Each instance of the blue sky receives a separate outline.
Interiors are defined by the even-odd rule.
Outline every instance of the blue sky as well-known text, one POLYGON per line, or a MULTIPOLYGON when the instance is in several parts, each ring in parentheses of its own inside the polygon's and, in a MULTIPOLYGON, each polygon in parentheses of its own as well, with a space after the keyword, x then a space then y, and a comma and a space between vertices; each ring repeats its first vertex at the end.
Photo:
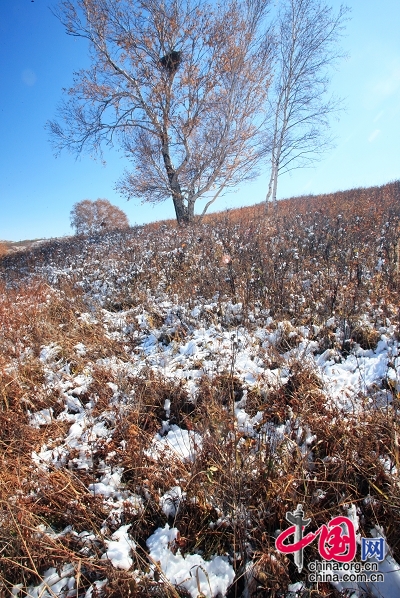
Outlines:
MULTIPOLYGON (((175 216, 171 202, 153 206, 125 200, 114 191, 114 184, 129 164, 117 150, 106 154, 106 167, 85 155, 77 160, 67 152, 55 159, 44 127, 46 121, 55 117, 57 106, 62 97, 62 89, 72 84, 73 72, 88 65, 87 49, 84 41, 67 36, 50 9, 56 5, 55 0, 0 0, 0 239, 15 240, 70 235, 69 214, 74 203, 83 199, 106 198, 125 211, 132 225, 175 216)), ((364 186, 377 185, 400 178, 400 25, 400 0, 348 0, 347 4, 352 10, 343 45, 350 57, 341 62, 332 79, 332 91, 345 99, 346 110, 338 122, 332 119, 332 131, 337 141, 336 146, 314 168, 294 171, 281 177, 278 188, 278 198, 308 193, 314 194, 364 186)), ((214 210, 253 204, 264 200, 269 175, 267 170, 255 183, 243 185, 237 192, 217 200, 214 210)), ((332 0, 331 4, 337 11, 340 1, 332 0)))

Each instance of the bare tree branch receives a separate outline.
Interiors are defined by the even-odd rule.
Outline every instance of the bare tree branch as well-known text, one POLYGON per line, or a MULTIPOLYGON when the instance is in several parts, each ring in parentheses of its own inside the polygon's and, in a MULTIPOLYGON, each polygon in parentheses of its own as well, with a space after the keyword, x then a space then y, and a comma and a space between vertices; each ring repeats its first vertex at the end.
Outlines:
POLYGON ((317 160, 327 148, 331 146, 332 141, 328 133, 330 114, 338 111, 340 102, 334 98, 326 99, 329 82, 329 71, 343 55, 338 45, 343 29, 348 9, 341 6, 337 15, 333 14, 333 10, 324 4, 324 0, 283 0, 275 24, 275 43, 274 80, 269 101, 269 125, 270 137, 266 144, 265 154, 269 156, 270 176, 266 200, 266 208, 271 199, 276 204, 277 185, 279 175, 290 170, 310 165, 317 160))
POLYGON ((178 223, 184 224, 193 220, 196 200, 205 199, 210 206, 210 193, 215 189, 214 198, 230 187, 257 174, 256 167, 261 155, 262 141, 260 125, 265 119, 267 108, 267 92, 271 66, 270 48, 265 41, 265 21, 268 3, 264 0, 230 0, 222 5, 204 0, 61 0, 57 15, 64 25, 68 34, 89 40, 92 61, 90 69, 79 72, 58 113, 63 125, 56 121, 48 124, 56 151, 67 149, 78 154, 83 151, 100 152, 104 145, 118 143, 133 166, 116 185, 127 198, 138 197, 147 202, 157 202, 172 198, 178 223))

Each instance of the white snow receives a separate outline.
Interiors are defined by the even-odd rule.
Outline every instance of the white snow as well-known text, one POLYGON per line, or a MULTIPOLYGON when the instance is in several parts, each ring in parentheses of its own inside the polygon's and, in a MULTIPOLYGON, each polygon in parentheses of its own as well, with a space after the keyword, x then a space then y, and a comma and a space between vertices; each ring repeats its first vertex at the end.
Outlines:
POLYGON ((179 533, 176 528, 170 528, 167 523, 164 528, 158 528, 146 542, 150 552, 150 558, 154 561, 154 565, 158 565, 167 579, 174 585, 180 585, 188 591, 193 598, 198 598, 200 593, 209 598, 219 595, 225 595, 228 587, 233 582, 235 575, 234 571, 227 558, 222 556, 215 556, 209 561, 204 561, 200 555, 194 554, 183 556, 178 549, 175 554, 171 550, 179 533))
POLYGON ((197 433, 179 428, 177 425, 172 425, 166 436, 156 435, 153 440, 152 445, 145 453, 155 460, 173 458, 177 458, 183 461, 194 461, 196 453, 201 451, 202 445, 202 437, 197 433))
POLYGON ((174 486, 160 497, 160 503, 162 510, 167 517, 175 517, 180 505, 181 501, 185 498, 186 494, 182 492, 181 486, 174 486))
MULTIPOLYGON (((274 455, 275 447, 292 432, 287 423, 264 422, 264 411, 248 412, 247 398, 251 389, 267 393, 287 383, 293 362, 305 363, 322 379, 321 391, 329 402, 339 407, 344 418, 347 411, 361 414, 367 403, 370 408, 391 402, 400 388, 400 370, 399 345, 393 326, 388 322, 379 329, 380 339, 375 350, 365 350, 355 345, 346 357, 333 347, 319 354, 318 343, 311 338, 319 334, 322 326, 311 325, 295 327, 289 322, 276 322, 269 316, 258 326, 256 308, 249 319, 253 324, 250 330, 241 325, 244 309, 242 304, 222 300, 217 293, 212 300, 195 300, 189 308, 172 301, 154 298, 154 308, 163 324, 153 324, 154 318, 142 307, 114 313, 106 309, 79 314, 79 321, 84 329, 103 325, 109 336, 125 348, 124 356, 93 357, 86 338, 72 346, 74 361, 84 364, 78 375, 66 360, 61 346, 54 342, 41 346, 39 357, 45 376, 45 391, 59 396, 59 416, 53 407, 34 410, 35 396, 25 397, 30 407, 29 420, 32 427, 41 428, 59 423, 62 430, 32 453, 32 467, 39 473, 62 467, 83 471, 87 477, 86 490, 101 502, 107 516, 101 537, 92 530, 71 533, 79 537, 89 553, 91 545, 107 547, 100 558, 109 560, 113 567, 132 572, 136 545, 128 532, 134 528, 123 519, 127 507, 131 515, 144 512, 149 494, 142 479, 134 484, 124 483, 124 468, 111 460, 120 451, 126 451, 129 444, 125 439, 110 449, 117 425, 124 421, 125 410, 139 399, 133 394, 124 393, 124 381, 130 376, 139 378, 149 372, 168 381, 180 381, 190 400, 196 401, 200 377, 208 376, 212 382, 219 374, 233 375, 242 382, 244 396, 233 405, 237 433, 261 446, 268 443, 270 454, 274 455), (86 397, 95 378, 95 368, 102 368, 114 376, 116 381, 103 384, 113 395, 109 405, 95 415, 96 396, 86 397), (268 360, 285 331, 295 346, 284 354, 279 364, 269 367, 268 360), (226 329, 215 315, 223 313, 226 329), (164 332, 174 340, 160 342, 164 332), (106 529, 117 529, 111 535, 106 529)), ((225 595, 236 574, 227 555, 216 555, 205 561, 200 553, 184 554, 179 547, 179 530, 166 524, 147 538, 151 569, 154 575, 159 569, 170 583, 184 588, 195 598, 201 593, 208 597, 225 595)), ((191 467, 203 450, 204 438, 199 432, 185 429, 170 421, 174 398, 163 398, 161 405, 165 419, 151 438, 143 438, 144 454, 152 460, 152 466, 178 464, 183 467, 191 467)), ((76 596, 76 570, 68 562, 58 570, 52 567, 43 573, 43 583, 28 589, 30 598, 68 597, 76 596)), ((359 598, 366 591, 377 598, 394 598, 400 595, 400 568, 389 552, 378 569, 385 574, 385 583, 372 585, 338 583, 338 591, 350 590, 359 598)), ((181 479, 168 483, 152 497, 165 517, 175 519, 185 504, 187 487, 181 479)), ((296 429, 287 445, 310 459, 310 471, 312 457, 310 446, 319 439, 302 423, 293 419, 296 429)), ((114 296, 111 278, 102 281, 103 271, 96 274, 96 300, 103 304, 114 296)), ((339 318, 333 315, 324 322, 331 335, 340 338, 339 318)), ((84 594, 89 598, 99 593, 108 580, 97 580, 84 594)), ((304 586, 300 582, 288 585, 288 597, 300 596, 304 586)), ((356 507, 352 504, 347 512, 358 530, 359 516, 356 507)), ((314 493, 316 501, 323 501, 326 490, 323 486, 314 493)), ((390 461, 382 461, 388 473, 397 473, 390 461)), ((21 588, 16 583, 12 594, 17 596, 21 588)), ((303 287, 308 290, 311 284, 307 277, 303 287)), ((55 277, 66 273, 52 270, 55 277)), ((30 356, 29 346, 23 355, 30 356)), ((222 512, 219 523, 225 520, 222 512)))
POLYGON ((132 551, 136 551, 136 544, 129 538, 128 531, 131 526, 130 524, 119 527, 117 531, 113 533, 110 540, 105 540, 105 542, 107 549, 101 558, 110 560, 113 566, 120 569, 129 570, 134 562, 131 557, 132 551))

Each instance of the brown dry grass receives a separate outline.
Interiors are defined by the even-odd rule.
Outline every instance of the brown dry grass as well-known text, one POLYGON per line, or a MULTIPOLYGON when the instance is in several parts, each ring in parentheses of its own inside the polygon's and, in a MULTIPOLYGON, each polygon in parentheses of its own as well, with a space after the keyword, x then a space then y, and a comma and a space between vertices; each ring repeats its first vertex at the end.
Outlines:
MULTIPOLYGON (((346 412, 329 401, 317 372, 299 360, 292 360, 287 382, 277 389, 262 381, 249 390, 235 374, 235 361, 226 371, 199 379, 197 396, 193 401, 182 382, 166 379, 147 368, 139 375, 119 374, 102 360, 111 356, 126 364, 137 349, 138 314, 146 311, 149 330, 158 329, 159 341, 165 346, 182 344, 194 322, 178 312, 174 325, 168 323, 160 302, 167 297, 185 306, 186 314, 199 303, 205 304, 202 323, 227 329, 264 325, 266 332, 277 332, 275 346, 258 354, 272 370, 284 366, 283 353, 300 345, 299 325, 308 326, 320 352, 330 348, 343 358, 357 342, 362 348, 374 350, 387 317, 400 328, 397 312, 399 302, 398 263, 399 184, 395 183, 378 189, 355 190, 321 198, 306 197, 280 202, 277 212, 266 221, 262 205, 212 216, 190 230, 179 230, 170 223, 154 223, 138 238, 125 237, 102 257, 118 260, 125 279, 109 296, 104 306, 115 312, 131 309, 124 322, 130 331, 122 340, 107 324, 100 309, 92 312, 92 320, 80 316, 88 311, 91 270, 48 284, 43 278, 25 277, 17 272, 34 272, 34 264, 62 263, 65 247, 69 258, 92 255, 82 241, 54 244, 2 260, 4 279, 0 291, 0 581, 4 595, 9 596, 13 584, 38 585, 46 568, 72 563, 78 580, 77 598, 96 580, 109 579, 103 594, 108 597, 137 596, 185 596, 183 590, 174 588, 160 575, 160 582, 145 576, 149 569, 146 540, 156 528, 167 522, 181 530, 177 548, 184 552, 202 551, 205 559, 215 554, 229 554, 238 575, 228 597, 240 596, 246 575, 250 596, 281 596, 290 581, 302 580, 290 559, 276 553, 274 546, 276 531, 286 526, 285 513, 301 503, 315 528, 355 503, 359 511, 361 533, 366 536, 375 524, 383 527, 396 559, 400 560, 399 469, 399 399, 392 381, 386 381, 386 391, 395 399, 384 408, 376 408, 366 395, 362 412, 346 412), (85 372, 90 363, 91 382, 79 398, 83 406, 92 403, 91 417, 116 416, 110 443, 99 441, 93 447, 91 470, 52 466, 32 467, 32 453, 66 435, 69 422, 56 420, 38 429, 30 425, 29 412, 52 408, 55 419, 64 407, 59 391, 48 383, 41 349, 51 344, 58 347, 53 369, 67 380, 85 372), (165 399, 171 400, 170 423, 203 436, 203 447, 195 461, 155 460, 147 450, 165 418, 165 399), (102 499, 87 490, 110 452, 109 464, 124 468, 122 483, 144 501, 141 511, 126 503, 120 522, 113 522, 102 499), (135 580, 130 572, 120 572, 99 556, 105 551, 99 530, 106 519, 110 534, 120 523, 131 523, 130 533, 138 546, 133 567, 142 572, 142 581, 135 580), (254 438, 238 429, 233 408, 245 395, 248 415, 262 414, 254 438), (178 483, 187 496, 169 521, 160 505, 160 495, 178 483), (77 534, 88 529, 98 538, 88 547, 77 534), (114 383, 127 402, 122 406, 112 404, 114 383), (242 303, 242 311, 232 315, 226 308, 227 301, 242 303), (334 313, 341 335, 325 323, 334 313), (78 355, 75 345, 85 343, 86 355, 78 355), (141 266, 132 272, 132 262, 141 266), (367 313, 368 325, 360 318, 367 313)), ((317 592, 305 590, 304 596, 334 596, 333 589, 322 584, 317 592)), ((315 547, 307 557, 316 558, 315 547)))

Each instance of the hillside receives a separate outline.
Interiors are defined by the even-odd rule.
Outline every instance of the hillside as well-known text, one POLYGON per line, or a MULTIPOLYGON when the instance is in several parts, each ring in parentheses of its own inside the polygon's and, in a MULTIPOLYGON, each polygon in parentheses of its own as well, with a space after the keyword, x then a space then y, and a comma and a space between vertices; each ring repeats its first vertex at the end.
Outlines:
POLYGON ((142 596, 314 597, 379 596, 390 598, 400 595, 400 497, 399 493, 400 319, 400 181, 382 187, 288 199, 266 217, 263 205, 211 215, 191 229, 179 229, 170 221, 89 237, 58 239, 5 255, 0 261, 0 596, 80 598, 142 596), (356 560, 359 564, 361 537, 384 537, 390 550, 379 566, 385 582, 344 581, 343 570, 334 583, 309 581, 310 563, 320 559, 317 540, 304 548, 304 569, 299 571, 292 556, 276 550, 275 538, 290 525, 284 516, 301 504, 310 522, 307 532, 316 530, 337 516, 349 517, 358 535, 356 560))
POLYGON ((8 253, 13 253, 21 251, 27 249, 29 250, 40 244, 48 242, 48 239, 34 239, 34 240, 10 241, 0 240, 0 257, 8 253))

